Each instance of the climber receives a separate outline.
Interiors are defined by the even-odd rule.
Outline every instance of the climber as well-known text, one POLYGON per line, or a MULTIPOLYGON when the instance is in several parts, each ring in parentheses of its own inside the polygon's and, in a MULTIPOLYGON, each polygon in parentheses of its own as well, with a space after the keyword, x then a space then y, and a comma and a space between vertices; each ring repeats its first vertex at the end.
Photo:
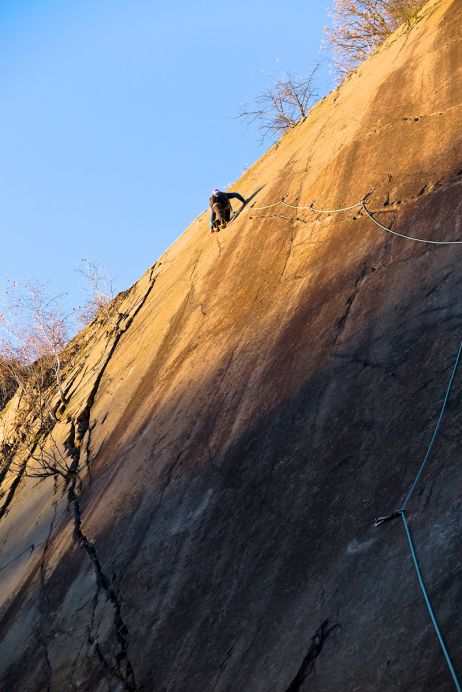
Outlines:
POLYGON ((211 232, 218 231, 225 228, 230 219, 232 208, 231 204, 229 200, 235 198, 241 201, 242 204, 245 205, 245 200, 238 192, 223 192, 215 188, 212 192, 210 199, 211 216, 210 217, 210 226, 211 232))

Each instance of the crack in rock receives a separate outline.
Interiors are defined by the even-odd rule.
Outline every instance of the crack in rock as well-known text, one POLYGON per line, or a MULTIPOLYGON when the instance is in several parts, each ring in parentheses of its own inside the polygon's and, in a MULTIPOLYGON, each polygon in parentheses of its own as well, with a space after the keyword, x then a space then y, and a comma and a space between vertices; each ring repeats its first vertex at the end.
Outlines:
POLYGON ((345 303, 345 309, 343 313, 336 323, 337 333, 332 348, 334 348, 339 340, 344 330, 351 310, 354 302, 362 286, 368 275, 374 271, 374 268, 368 267, 365 261, 360 273, 357 277, 352 291, 345 303))
POLYGON ((0 450, 2 457, 0 473, 0 488, 13 462, 14 457, 16 449, 14 444, 10 444, 5 442, 1 445, 0 450))
POLYGON ((316 658, 320 655, 324 646, 326 640, 331 633, 340 626, 338 623, 328 628, 329 620, 325 619, 313 635, 307 652, 298 671, 285 692, 298 692, 305 680, 312 672, 314 668, 316 658))
MULTIPOLYGON (((74 524, 73 539, 85 552, 92 566, 96 579, 96 585, 95 604, 99 590, 103 591, 113 610, 113 626, 118 648, 115 658, 115 664, 111 666, 103 654, 98 640, 92 638, 89 634, 89 642, 94 644, 95 650, 106 669, 123 684, 125 689, 134 692, 138 689, 136 684, 134 670, 128 656, 129 632, 122 616, 120 601, 103 570, 101 562, 94 544, 82 529, 82 512, 80 504, 80 495, 76 488, 78 480, 81 457, 81 443, 86 433, 91 433, 90 419, 92 408, 104 373, 123 333, 130 327, 134 318, 146 301, 155 283, 153 275, 155 264, 151 270, 149 287, 122 328, 121 323, 127 317, 124 313, 120 318, 116 326, 116 332, 113 342, 93 384, 84 408, 78 416, 76 422, 72 421, 69 435, 65 444, 66 450, 72 461, 68 473, 68 504, 72 507, 74 524)), ((89 464, 89 444, 87 444, 87 467, 89 464)))
MULTIPOLYGON (((133 667, 128 656, 129 632, 122 616, 120 601, 102 567, 101 561, 93 543, 82 529, 82 512, 80 503, 82 488, 79 474, 82 457, 82 441, 87 432, 91 433, 92 426, 90 425, 91 411, 103 376, 122 335, 130 326, 147 299, 155 283, 154 265, 151 269, 148 288, 141 299, 130 314, 119 314, 119 318, 114 330, 114 339, 105 358, 104 357, 83 409, 77 417, 69 420, 70 426, 68 435, 64 443, 64 447, 71 461, 65 479, 68 503, 72 510, 74 528, 73 539, 85 552, 90 562, 96 578, 96 592, 93 598, 93 613, 87 642, 94 646, 94 650, 111 676, 116 679, 130 692, 138 690, 133 667), (111 665, 103 654, 98 638, 91 635, 94 625, 94 614, 100 591, 104 592, 106 598, 111 604, 113 612, 113 630, 117 644, 117 651, 114 655, 114 663, 111 665)), ((40 609, 44 618, 48 616, 50 601, 46 588, 45 562, 58 507, 55 502, 55 510, 46 541, 40 566, 40 609)), ((28 457, 21 467, 13 483, 8 496, 0 511, 0 518, 6 510, 27 467, 28 457)), ((51 689, 52 669, 45 637, 41 636, 39 640, 43 648, 47 674, 47 692, 51 689)), ((88 465, 90 448, 88 443, 86 447, 88 465)), ((72 678, 77 667, 77 659, 72 671, 72 678)))
POLYGON ((46 692, 51 692, 52 667, 49 655, 47 643, 44 637, 40 635, 39 640, 42 646, 44 653, 46 668, 46 692))
POLYGON ((82 529, 82 514, 79 495, 76 490, 76 486, 78 478, 80 453, 79 448, 74 447, 72 451, 73 459, 71 466, 73 473, 68 490, 67 496, 69 504, 72 508, 74 526, 73 539, 85 552, 92 566, 96 579, 97 594, 101 589, 113 608, 113 627, 119 650, 115 656, 115 666, 110 666, 102 654, 97 640, 94 648, 96 652, 100 651, 102 660, 106 663, 112 674, 124 684, 124 688, 130 692, 134 692, 138 689, 135 680, 134 670, 128 656, 129 633, 121 613, 121 605, 117 595, 110 585, 107 577, 103 570, 100 559, 93 543, 82 529))
POLYGON ((19 468, 15 477, 10 487, 5 500, 3 504, 0 508, 0 519, 2 519, 6 512, 10 504, 21 481, 26 471, 27 466, 29 457, 26 459, 19 468))

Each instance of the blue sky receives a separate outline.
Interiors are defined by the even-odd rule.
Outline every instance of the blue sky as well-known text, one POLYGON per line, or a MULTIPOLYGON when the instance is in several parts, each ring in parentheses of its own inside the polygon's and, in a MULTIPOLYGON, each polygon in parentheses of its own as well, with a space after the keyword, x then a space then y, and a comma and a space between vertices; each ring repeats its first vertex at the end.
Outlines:
MULTIPOLYGON (((2 0, 0 7, 0 83, 2 98, 0 113, 0 229, 2 240, 1 277, 32 278, 50 282, 54 290, 68 290, 68 304, 81 302, 80 278, 75 271, 83 257, 102 263, 115 278, 119 289, 127 288, 168 247, 198 213, 207 206, 210 189, 233 181, 264 152, 258 132, 234 119, 242 102, 260 94, 283 70, 304 74, 316 60, 328 58, 318 51, 327 19, 324 2, 256 0, 226 3, 149 0, 2 0)), ((333 87, 326 63, 320 74, 320 94, 333 87)))

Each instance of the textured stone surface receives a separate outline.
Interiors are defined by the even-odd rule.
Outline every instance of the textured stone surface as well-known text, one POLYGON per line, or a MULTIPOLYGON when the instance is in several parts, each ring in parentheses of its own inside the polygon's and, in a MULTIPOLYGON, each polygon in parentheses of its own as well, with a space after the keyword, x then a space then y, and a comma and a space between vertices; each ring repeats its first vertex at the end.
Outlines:
MULTIPOLYGON (((49 480, 22 479, 0 521, 1 548, 0 675, 3 690, 151 690, 183 692, 389 691, 442 692, 453 687, 421 596, 400 521, 374 528, 373 519, 400 506, 428 444, 462 333, 462 246, 427 246, 387 235, 356 210, 333 216, 279 206, 258 212, 249 206, 223 233, 211 237, 203 213, 125 296, 119 310, 127 315, 116 337, 95 322, 80 337, 76 368, 67 377, 71 403, 54 433, 62 445, 69 435, 69 421, 89 412, 81 449, 81 528, 89 545, 73 541, 74 517, 64 490, 49 480)), ((400 31, 349 80, 317 105, 310 116, 273 147, 235 185, 259 207, 285 196, 290 203, 331 208, 353 204, 369 193, 368 204, 384 224, 427 239, 462 239, 462 4, 457 0, 431 1, 411 31, 400 31)), ((460 486, 461 372, 456 380, 441 434, 408 512, 422 567, 451 655, 462 674, 460 486)), ((8 423, 14 401, 1 416, 8 423)))

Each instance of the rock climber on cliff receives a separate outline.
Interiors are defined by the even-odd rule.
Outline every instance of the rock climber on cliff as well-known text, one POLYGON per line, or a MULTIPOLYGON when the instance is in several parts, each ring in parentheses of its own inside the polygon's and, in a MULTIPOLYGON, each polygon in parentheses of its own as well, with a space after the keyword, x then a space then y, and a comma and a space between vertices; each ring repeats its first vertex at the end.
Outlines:
POLYGON ((212 192, 210 199, 210 207, 211 211, 210 222, 210 229, 212 233, 216 231, 217 232, 225 228, 230 219, 232 208, 230 200, 235 198, 241 201, 242 204, 245 205, 245 200, 238 192, 223 192, 215 188, 212 192))

